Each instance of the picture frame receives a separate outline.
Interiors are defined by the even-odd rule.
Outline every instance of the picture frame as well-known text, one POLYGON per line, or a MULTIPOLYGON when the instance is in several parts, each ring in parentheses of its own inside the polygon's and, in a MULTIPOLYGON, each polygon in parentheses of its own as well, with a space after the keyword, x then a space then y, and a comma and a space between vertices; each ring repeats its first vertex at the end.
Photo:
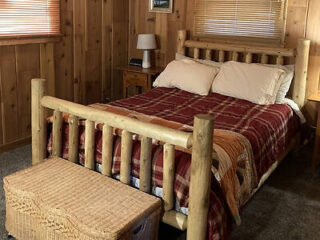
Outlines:
POLYGON ((172 13, 173 11, 173 0, 149 0, 149 12, 169 13, 172 13))

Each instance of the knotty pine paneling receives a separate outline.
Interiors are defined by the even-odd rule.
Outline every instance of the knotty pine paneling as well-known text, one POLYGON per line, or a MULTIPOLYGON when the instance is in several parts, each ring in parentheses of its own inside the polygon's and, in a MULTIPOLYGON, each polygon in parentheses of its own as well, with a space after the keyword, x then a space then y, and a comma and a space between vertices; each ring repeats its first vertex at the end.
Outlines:
POLYGON ((6 47, 0 47, 0 63, 1 99, 1 105, 2 113, 1 117, 2 129, 2 142, 7 143, 15 140, 16 139, 20 138, 19 130, 18 125, 18 109, 19 111, 18 102, 17 80, 16 61, 16 50, 14 46, 10 46, 6 47))
POLYGON ((86 17, 87 20, 86 25, 87 43, 86 50, 86 80, 85 85, 86 93, 86 97, 84 100, 85 104, 93 103, 101 101, 102 77, 102 15, 101 0, 91 1, 87 1, 86 12, 87 16, 86 17))
POLYGON ((22 141, 26 141, 26 139, 30 139, 31 125, 31 79, 40 77, 40 44, 26 44, 28 45, 6 46, 0 47, 0 80, 1 102, 1 128, 0 126, 1 131, 0 152, 2 147, 8 145, 22 141))
POLYGON ((17 91, 18 99, 18 119, 19 117, 18 125, 19 133, 22 138, 30 136, 31 128, 31 83, 31 79, 40 77, 40 46, 37 44, 32 44, 28 45, 19 45, 15 46, 16 52, 17 91))
POLYGON ((61 7, 61 28, 62 36, 61 41, 55 44, 54 56, 55 64, 55 96, 63 99, 73 101, 74 99, 74 54, 73 31, 73 1, 69 0, 60 1, 61 7))
POLYGON ((113 36, 112 29, 113 17, 111 13, 110 15, 110 10, 113 6, 112 1, 109 1, 105 0, 101 2, 102 6, 101 5, 102 11, 102 46, 102 60, 101 58, 102 64, 102 76, 103 82, 102 80, 101 95, 101 102, 103 102, 107 99, 111 99, 111 95, 112 89, 111 85, 112 81, 111 82, 112 76, 112 48, 113 36))
POLYGON ((119 99, 122 95, 122 89, 121 72, 116 70, 116 66, 128 64, 128 35, 129 13, 129 0, 67 0, 72 2, 73 38, 73 64, 74 68, 73 93, 73 100, 83 104, 87 104, 104 101, 106 98, 113 99, 119 99))
POLYGON ((113 19, 112 28, 112 53, 111 51, 112 57, 112 73, 111 80, 112 78, 111 87, 111 99, 119 99, 123 97, 122 90, 122 71, 116 70, 116 67, 119 66, 128 64, 128 46, 129 36, 128 38, 129 32, 129 0, 117 0, 112 2, 113 19))

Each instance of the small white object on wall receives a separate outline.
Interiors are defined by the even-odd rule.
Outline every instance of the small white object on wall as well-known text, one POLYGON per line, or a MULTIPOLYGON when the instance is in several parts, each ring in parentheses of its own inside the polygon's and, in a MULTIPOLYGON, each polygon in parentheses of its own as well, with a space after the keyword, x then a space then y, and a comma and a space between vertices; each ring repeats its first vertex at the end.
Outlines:
POLYGON ((156 49, 157 48, 155 34, 139 34, 138 36, 137 49, 141 49, 144 50, 143 61, 142 67, 145 68, 149 68, 151 67, 150 56, 150 50, 156 49))

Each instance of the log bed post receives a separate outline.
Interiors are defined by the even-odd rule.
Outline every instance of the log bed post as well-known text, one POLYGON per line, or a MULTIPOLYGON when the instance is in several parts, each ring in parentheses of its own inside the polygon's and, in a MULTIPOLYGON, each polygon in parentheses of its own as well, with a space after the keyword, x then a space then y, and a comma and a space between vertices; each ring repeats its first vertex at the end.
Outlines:
POLYGON ((43 161, 46 157, 46 119, 45 108, 41 106, 41 102, 42 97, 46 94, 46 80, 42 79, 33 79, 31 84, 32 94, 31 92, 32 98, 32 115, 31 119, 32 123, 32 165, 38 164, 43 161))
POLYGON ((191 240, 195 239, 199 240, 203 240, 206 238, 207 230, 207 217, 209 208, 210 198, 209 198, 211 179, 212 153, 213 149, 213 140, 214 118, 209 115, 197 115, 194 119, 193 144, 190 177, 189 204, 189 210, 187 232, 187 239, 191 240))
POLYGON ((186 55, 185 40, 186 42, 187 35, 187 31, 185 30, 180 30, 178 31, 177 48, 177 53, 184 55, 186 55))
POLYGON ((310 40, 300 39, 299 38, 296 52, 295 71, 295 78, 293 88, 293 99, 298 105, 301 109, 304 106, 305 102, 307 74, 309 56, 310 44, 310 40))

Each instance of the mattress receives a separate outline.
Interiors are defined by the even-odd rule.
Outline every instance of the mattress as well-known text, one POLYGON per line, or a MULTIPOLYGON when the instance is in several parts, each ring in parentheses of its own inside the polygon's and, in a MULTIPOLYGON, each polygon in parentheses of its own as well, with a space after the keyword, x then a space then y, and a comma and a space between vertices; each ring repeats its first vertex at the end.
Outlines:
MULTIPOLYGON (((126 99, 113 102, 107 105, 103 104, 94 104, 92 107, 150 121, 165 123, 169 126, 180 124, 185 131, 192 130, 194 116, 198 114, 212 114, 215 118, 215 141, 222 143, 213 147, 218 156, 213 160, 213 173, 210 196, 210 206, 208 220, 208 239, 226 239, 230 231, 230 215, 237 218, 237 209, 233 208, 232 204, 236 205, 241 208, 258 186, 260 180, 276 162, 277 158, 285 149, 300 127, 299 119, 291 108, 286 104, 264 105, 257 105, 247 101, 212 93, 207 96, 201 96, 177 89, 157 88, 149 92, 126 99), (222 173, 224 161, 219 161, 219 152, 233 152, 235 147, 229 143, 228 139, 237 139, 246 148, 231 165, 236 165, 233 170, 231 166, 222 173), (245 181, 241 173, 247 171, 246 178, 250 183, 245 191, 240 189, 245 181), (226 194, 231 189, 233 194, 238 196, 230 201, 230 196, 226 194), (249 168, 242 166, 247 162, 251 163, 249 168), (252 157, 252 163, 246 159, 252 157), (226 177, 229 173, 229 179, 223 181, 226 177), (234 182, 229 185, 230 179, 234 182), (235 187, 226 190, 230 186, 235 187)), ((191 157, 187 152, 176 150, 175 159, 176 170, 175 183, 176 209, 187 214, 189 185, 190 177, 189 173, 191 157)), ((155 195, 161 196, 162 188, 162 161, 163 157, 162 146, 154 143, 152 153, 152 184, 155 195)), ((140 144, 137 139, 133 142, 132 165, 132 182, 137 188, 139 175, 140 144)), ((120 149, 121 137, 114 135, 114 154, 113 175, 119 174, 120 164, 120 149)), ((101 162, 102 132, 97 128, 96 135, 96 162, 98 166, 101 162)), ((68 124, 63 124, 63 157, 68 159, 68 124)), ((80 162, 84 164, 84 126, 80 125, 80 151, 79 156, 80 162)), ((52 136, 50 136, 48 144, 48 151, 51 152, 52 136)))

